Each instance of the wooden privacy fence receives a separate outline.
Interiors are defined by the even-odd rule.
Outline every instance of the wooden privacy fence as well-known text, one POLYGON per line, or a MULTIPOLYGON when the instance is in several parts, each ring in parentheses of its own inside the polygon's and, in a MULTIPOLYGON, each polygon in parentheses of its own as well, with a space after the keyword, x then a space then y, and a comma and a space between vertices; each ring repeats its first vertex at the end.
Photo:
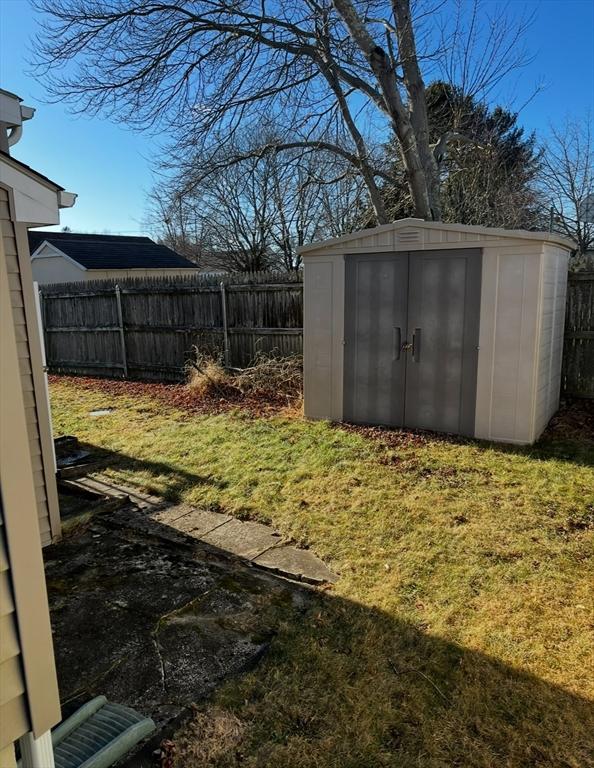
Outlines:
MULTIPOLYGON (((300 274, 263 273, 218 277, 206 276, 100 281, 43 286, 41 301, 48 369, 53 372, 167 380, 179 380, 195 345, 203 352, 224 355, 228 365, 242 367, 250 363, 258 351, 286 356, 302 353, 303 294, 300 274)), ((567 395, 594 398, 594 271, 569 276, 563 366, 563 389, 567 395)))
POLYGON ((594 398, 594 271, 570 274, 568 284, 563 361, 563 390, 569 396, 594 398))
POLYGON ((284 356, 302 354, 302 327, 303 305, 301 276, 297 274, 256 273, 225 276, 206 276, 113 280, 47 285, 40 292, 47 365, 52 372, 144 379, 179 380, 195 345, 201 352, 222 355, 227 365, 241 367, 248 365, 259 351, 284 356))

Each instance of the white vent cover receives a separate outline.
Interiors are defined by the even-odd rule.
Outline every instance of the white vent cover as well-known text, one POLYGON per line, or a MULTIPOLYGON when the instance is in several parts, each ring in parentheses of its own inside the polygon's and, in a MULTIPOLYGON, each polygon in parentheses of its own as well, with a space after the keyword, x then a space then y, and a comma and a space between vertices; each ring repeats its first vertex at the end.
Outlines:
POLYGON ((420 240, 420 230, 416 229, 407 229, 396 232, 396 238, 397 242, 406 244, 409 243, 418 243, 420 240))

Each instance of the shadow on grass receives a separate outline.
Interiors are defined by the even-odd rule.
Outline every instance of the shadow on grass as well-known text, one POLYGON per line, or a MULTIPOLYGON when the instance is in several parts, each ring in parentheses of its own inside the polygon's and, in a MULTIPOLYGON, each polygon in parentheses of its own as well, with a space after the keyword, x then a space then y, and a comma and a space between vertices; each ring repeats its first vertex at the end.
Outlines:
MULTIPOLYGON (((381 766, 551 768, 585 768, 594 765, 594 708, 592 702, 477 651, 449 641, 386 612, 339 597, 331 591, 313 591, 243 566, 221 550, 205 546, 161 523, 149 520, 136 527, 132 519, 117 521, 117 513, 102 515, 98 528, 48 548, 45 553, 62 700, 102 694, 160 719, 200 702, 208 711, 214 695, 218 709, 233 714, 242 723, 240 743, 218 741, 205 759, 209 733, 179 732, 178 766, 290 766, 294 768, 377 768, 381 766), (266 638, 267 654, 259 668, 246 672, 246 664, 234 662, 211 629, 216 623, 221 629, 221 643, 229 643, 228 629, 266 638), (193 626, 172 622, 171 646, 161 643, 162 659, 155 657, 155 626, 163 628, 163 616, 187 616, 186 605, 192 605, 193 626), (294 601, 278 597, 288 591, 302 590, 306 597, 297 610, 294 601), (223 611, 214 623, 213 604, 223 611), (253 599, 263 591, 270 599, 253 599)), ((168 732, 164 731, 127 765, 137 768, 153 766, 153 749, 168 732)))
MULTIPOLYGON (((399 618, 326 594, 305 621, 294 622, 277 639, 262 671, 225 691, 218 701, 251 725, 251 748, 248 753, 258 757, 275 753, 278 759, 254 764, 354 768, 382 766, 438 766, 538 768, 583 768, 594 765, 594 704, 531 675, 520 672, 484 654, 431 635, 399 618)), ((220 765, 241 765, 233 760, 220 765)))
MULTIPOLYGON (((162 480, 162 488, 157 481, 154 486, 149 481, 142 484, 146 491, 163 497, 168 501, 175 503, 181 502, 184 489, 194 486, 208 485, 223 491, 227 486, 226 482, 208 475, 195 473, 163 461, 156 461, 144 458, 140 459, 116 450, 105 449, 93 444, 80 441, 79 444, 80 450, 90 452, 89 461, 93 463, 90 472, 111 468, 132 474, 139 473, 146 476, 152 477, 154 481, 162 480)), ((138 484, 137 478, 134 484, 138 484)))

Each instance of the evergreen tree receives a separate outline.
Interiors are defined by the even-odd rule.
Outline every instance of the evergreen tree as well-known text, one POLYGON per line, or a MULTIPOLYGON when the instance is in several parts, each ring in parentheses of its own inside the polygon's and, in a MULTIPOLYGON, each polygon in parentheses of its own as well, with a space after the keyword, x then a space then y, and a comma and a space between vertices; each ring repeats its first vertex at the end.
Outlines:
MULTIPOLYGON (((447 222, 511 228, 532 228, 538 226, 542 208, 535 182, 540 169, 541 161, 534 134, 526 135, 524 129, 517 124, 517 115, 500 107, 491 108, 465 95, 455 87, 443 82, 435 82, 428 87, 427 96, 431 141, 436 144, 441 136, 453 126, 460 138, 449 143, 447 153, 442 166, 441 193, 442 219, 447 222)), ((395 145, 388 145, 388 160, 402 181, 398 184, 385 186, 383 191, 386 208, 392 220, 412 215, 413 210, 404 174, 395 145)))

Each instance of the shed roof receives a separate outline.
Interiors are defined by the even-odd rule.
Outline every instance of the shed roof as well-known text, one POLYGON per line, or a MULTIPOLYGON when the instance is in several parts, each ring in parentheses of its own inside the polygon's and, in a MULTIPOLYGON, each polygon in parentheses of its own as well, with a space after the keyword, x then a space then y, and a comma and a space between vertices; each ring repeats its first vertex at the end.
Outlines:
POLYGON ((424 230, 427 234, 423 242, 434 244, 461 242, 476 244, 484 240, 500 240, 504 239, 527 240, 555 243, 573 251, 575 245, 568 239, 556 233, 506 229, 439 222, 430 222, 416 218, 406 218, 387 224, 362 230, 339 237, 303 246, 298 251, 304 255, 314 255, 319 251, 330 249, 335 251, 344 244, 348 247, 359 248, 369 245, 390 247, 395 242, 409 244, 411 249, 423 241, 418 235, 424 230))
POLYGON ((48 243, 62 253, 75 261, 86 269, 116 270, 121 269, 154 269, 181 268, 196 269, 196 265, 167 247, 156 243, 148 237, 109 235, 85 234, 65 232, 29 231, 29 244, 32 255, 43 243, 48 243))

